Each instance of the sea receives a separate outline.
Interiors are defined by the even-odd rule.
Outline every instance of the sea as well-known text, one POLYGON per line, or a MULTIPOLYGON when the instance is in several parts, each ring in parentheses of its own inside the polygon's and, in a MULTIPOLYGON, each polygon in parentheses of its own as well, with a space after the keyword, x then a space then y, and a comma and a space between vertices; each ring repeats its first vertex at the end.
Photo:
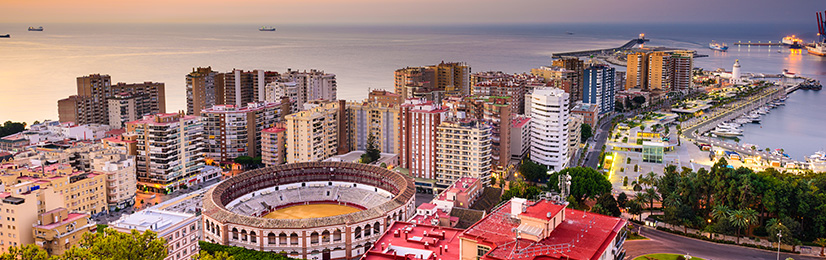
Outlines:
MULTIPOLYGON (((339 99, 363 100, 370 89, 393 89, 393 71, 399 68, 434 64, 444 61, 465 61, 472 67, 472 71, 498 71, 518 73, 549 64, 553 53, 619 46, 643 33, 651 40, 647 45, 693 49, 710 57, 695 58, 695 66, 711 70, 719 68, 730 70, 735 60, 739 59, 744 73, 779 73, 784 69, 826 82, 826 59, 781 47, 736 47, 734 41, 775 42, 788 35, 795 35, 807 41, 815 41, 816 25, 814 21, 806 24, 732 24, 710 23, 682 24, 560 24, 494 25, 276 25, 276 32, 258 32, 258 24, 0 24, 0 34, 10 33, 12 38, 0 38, 0 120, 32 122, 36 120, 57 119, 57 100, 76 93, 76 77, 92 74, 109 74, 114 82, 164 82, 166 88, 167 112, 185 109, 185 75, 197 67, 209 66, 219 71, 263 69, 276 71, 317 69, 336 74, 339 99), (706 48, 711 41, 727 43, 730 47, 729 52, 716 52, 706 48), (28 26, 44 26, 44 32, 27 32, 28 26)), ((773 110, 760 125, 746 125, 742 142, 756 144, 761 147, 782 148, 794 158, 799 159, 826 147, 826 112, 826 95, 816 91, 798 91, 790 95, 786 106, 773 110)))

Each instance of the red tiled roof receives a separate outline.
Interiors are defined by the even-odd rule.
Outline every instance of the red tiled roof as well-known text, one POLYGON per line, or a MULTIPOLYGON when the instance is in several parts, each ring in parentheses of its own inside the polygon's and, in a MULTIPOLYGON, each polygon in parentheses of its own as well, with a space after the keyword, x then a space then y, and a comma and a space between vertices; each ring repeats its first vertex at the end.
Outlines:
POLYGON ((535 243, 529 240, 523 239, 517 240, 512 230, 519 226, 519 222, 510 217, 511 203, 507 203, 495 209, 487 216, 466 230, 462 235, 478 241, 482 244, 489 245, 493 248, 486 256, 487 259, 557 259, 561 258, 572 259, 598 259, 611 244, 616 236, 626 224, 625 220, 618 218, 565 208, 561 205, 557 205, 549 201, 541 201, 532 206, 529 200, 526 212, 519 215, 547 219, 547 212, 559 212, 564 209, 566 216, 565 220, 556 227, 547 238, 535 243), (521 255, 513 252, 523 252, 521 255), (515 246, 517 250, 513 250, 515 246))
POLYGON ((277 127, 273 127, 271 128, 267 128, 262 130, 262 132, 275 133, 283 132, 286 131, 286 128, 277 127))

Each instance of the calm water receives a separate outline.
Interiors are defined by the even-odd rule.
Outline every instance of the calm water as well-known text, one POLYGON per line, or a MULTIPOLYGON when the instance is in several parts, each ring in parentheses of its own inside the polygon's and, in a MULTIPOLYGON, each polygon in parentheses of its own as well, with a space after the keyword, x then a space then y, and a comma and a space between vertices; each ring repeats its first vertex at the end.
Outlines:
MULTIPOLYGON (((76 93, 75 77, 94 73, 110 74, 115 82, 157 81, 166 83, 167 111, 185 109, 185 76, 193 67, 210 66, 222 72, 235 68, 276 70, 317 68, 337 75, 339 99, 362 100, 370 88, 393 89, 393 70, 401 67, 433 64, 442 61, 466 61, 474 71, 497 70, 507 72, 522 72, 550 63, 550 55, 555 52, 618 46, 642 33, 652 40, 649 45, 690 48, 712 57, 695 59, 695 66, 711 69, 721 67, 730 69, 735 59, 740 59, 744 72, 777 73, 786 68, 805 76, 826 79, 826 59, 781 48, 740 48, 732 46, 728 53, 714 53, 706 48, 711 39, 730 44, 737 41, 776 41, 786 34, 796 34, 808 41, 814 40, 815 23, 778 25, 556 25, 408 27, 356 26, 278 26, 278 32, 259 32, 256 25, 134 25, 44 24, 45 32, 26 32, 27 24, 0 24, 0 34, 11 33, 13 38, 0 40, 0 120, 31 121, 57 118, 57 100, 76 93)), ((762 126, 747 127, 744 141, 772 148, 781 147, 797 158, 826 146, 826 136, 818 132, 826 123, 814 111, 826 111, 824 97, 817 92, 800 92, 792 95, 786 107, 774 110, 764 118, 762 126)))

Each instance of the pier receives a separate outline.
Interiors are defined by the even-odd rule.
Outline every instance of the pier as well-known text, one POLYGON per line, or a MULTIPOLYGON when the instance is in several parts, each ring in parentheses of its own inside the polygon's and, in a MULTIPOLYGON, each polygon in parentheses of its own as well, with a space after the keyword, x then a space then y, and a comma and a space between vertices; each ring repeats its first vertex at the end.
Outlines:
POLYGON ((645 36, 641 34, 639 38, 628 41, 627 43, 621 46, 614 48, 602 49, 579 51, 559 53, 553 53, 552 58, 570 57, 574 57, 593 56, 607 54, 612 54, 618 51, 627 50, 632 48, 637 45, 643 44, 650 40, 643 37, 645 36))

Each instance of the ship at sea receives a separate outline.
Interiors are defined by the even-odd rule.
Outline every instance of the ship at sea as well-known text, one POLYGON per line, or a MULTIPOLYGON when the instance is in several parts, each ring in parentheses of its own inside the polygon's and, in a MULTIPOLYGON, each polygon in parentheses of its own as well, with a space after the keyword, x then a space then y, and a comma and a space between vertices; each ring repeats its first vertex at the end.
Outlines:
POLYGON ((822 56, 826 56, 826 17, 826 11, 825 10, 823 14, 817 11, 818 33, 819 37, 818 41, 811 45, 806 46, 808 53, 813 55, 822 56))
POLYGON ((781 41, 781 44, 790 48, 797 49, 799 49, 803 47, 803 41, 799 38, 797 38, 795 34, 791 36, 784 37, 781 41))
POLYGON ((709 48, 713 50, 719 51, 723 51, 723 52, 727 51, 728 47, 725 43, 717 43, 713 41, 710 43, 709 44, 709 48))
POLYGON ((28 31, 42 31, 44 30, 42 26, 38 26, 40 27, 30 27, 29 26, 28 31))
POLYGON ((0 38, 10 38, 10 34, 2 34, 4 35, 0 35, 0 38))
POLYGON ((262 26, 263 27, 259 28, 259 31, 276 31, 276 28, 272 27, 262 26))

